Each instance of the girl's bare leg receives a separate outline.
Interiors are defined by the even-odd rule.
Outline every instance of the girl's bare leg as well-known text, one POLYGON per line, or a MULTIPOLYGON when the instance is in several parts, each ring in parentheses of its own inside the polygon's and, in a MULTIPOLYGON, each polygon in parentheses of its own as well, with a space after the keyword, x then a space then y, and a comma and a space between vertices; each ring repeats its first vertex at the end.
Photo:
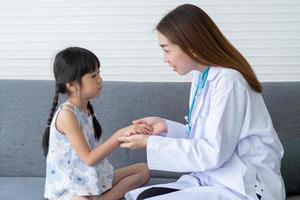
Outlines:
POLYGON ((89 199, 96 200, 117 200, 123 198, 126 193, 131 190, 139 187, 142 186, 148 182, 150 178, 150 173, 148 168, 146 164, 144 163, 137 163, 139 164, 134 164, 127 167, 121 168, 116 170, 114 175, 113 186, 110 190, 106 192, 102 195, 97 197, 93 197, 89 199))

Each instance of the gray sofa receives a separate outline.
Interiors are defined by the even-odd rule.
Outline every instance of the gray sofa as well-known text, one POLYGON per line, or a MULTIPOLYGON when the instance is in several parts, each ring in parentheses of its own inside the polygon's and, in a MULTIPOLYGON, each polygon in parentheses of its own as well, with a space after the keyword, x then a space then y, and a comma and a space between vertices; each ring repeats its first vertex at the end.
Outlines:
MULTIPOLYGON (((0 200, 39 200, 43 199, 45 168, 45 159, 42 152, 41 141, 52 99, 53 91, 53 81, 21 80, 0 80, 0 196, 0 200)), ((105 139, 117 129, 129 124, 131 120, 146 116, 156 115, 177 121, 183 122, 183 117, 186 113, 188 104, 189 83, 162 83, 104 82, 103 94, 92 102, 103 127, 105 139)), ((263 95, 276 129, 285 149, 285 155, 282 162, 282 173, 285 181, 287 193, 289 200, 296 199, 300 200, 300 82, 288 82, 282 83, 276 82, 274 83, 263 83, 264 88, 263 95)), ((131 151, 118 148, 113 153, 109 159, 116 168, 142 161, 146 162, 144 150, 131 151)), ((151 180, 149 184, 173 182, 180 174, 168 172, 153 171, 151 180)))

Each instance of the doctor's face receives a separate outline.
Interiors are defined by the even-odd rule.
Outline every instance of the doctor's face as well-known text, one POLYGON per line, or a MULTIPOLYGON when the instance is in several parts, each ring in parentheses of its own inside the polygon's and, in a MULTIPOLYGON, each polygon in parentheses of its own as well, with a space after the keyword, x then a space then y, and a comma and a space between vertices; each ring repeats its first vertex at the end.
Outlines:
POLYGON ((184 75, 195 69, 197 69, 198 64, 194 61, 177 45, 170 42, 169 39, 158 31, 157 32, 157 36, 159 41, 159 45, 160 45, 164 52, 163 58, 165 63, 168 63, 170 67, 180 75, 184 75))

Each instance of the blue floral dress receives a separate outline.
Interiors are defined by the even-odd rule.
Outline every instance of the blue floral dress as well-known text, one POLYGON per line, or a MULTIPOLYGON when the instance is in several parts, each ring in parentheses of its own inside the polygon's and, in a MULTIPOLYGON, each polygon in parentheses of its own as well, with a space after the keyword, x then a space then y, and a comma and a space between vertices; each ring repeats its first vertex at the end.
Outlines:
POLYGON ((58 198, 66 192, 79 196, 99 195, 112 187, 113 175, 113 167, 106 158, 101 161, 94 166, 91 167, 85 164, 79 157, 71 146, 69 141, 66 136, 57 130, 55 124, 58 113, 63 109, 68 109, 75 113, 85 138, 91 150, 101 143, 95 140, 92 121, 92 117, 82 112, 75 106, 67 102, 59 107, 54 116, 50 128, 49 148, 47 158, 45 191, 44 198, 54 199, 58 198))

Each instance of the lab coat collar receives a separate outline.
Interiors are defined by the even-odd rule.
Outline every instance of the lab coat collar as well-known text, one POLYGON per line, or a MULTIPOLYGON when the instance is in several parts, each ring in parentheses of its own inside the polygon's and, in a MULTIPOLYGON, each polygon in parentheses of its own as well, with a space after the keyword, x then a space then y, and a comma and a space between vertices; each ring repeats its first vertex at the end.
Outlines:
POLYGON ((210 81, 214 80, 221 71, 223 68, 221 67, 210 67, 209 73, 208 74, 207 81, 210 81))
MULTIPOLYGON (((210 69, 207 77, 207 81, 211 81, 214 80, 223 68, 224 67, 210 67, 210 69)), ((196 81, 201 73, 201 71, 197 71, 195 69, 194 73, 194 77, 196 78, 196 81)))

